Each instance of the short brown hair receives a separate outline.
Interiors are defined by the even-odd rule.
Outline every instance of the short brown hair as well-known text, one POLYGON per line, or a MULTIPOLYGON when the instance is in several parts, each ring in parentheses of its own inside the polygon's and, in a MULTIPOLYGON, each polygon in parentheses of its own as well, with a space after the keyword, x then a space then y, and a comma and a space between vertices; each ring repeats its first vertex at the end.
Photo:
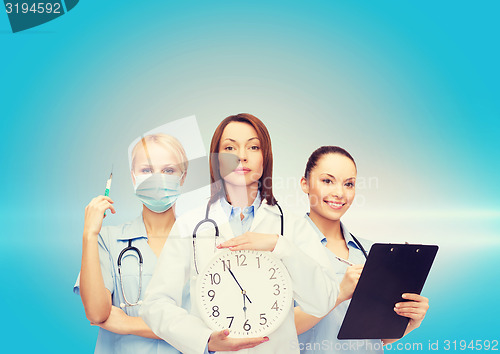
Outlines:
POLYGON ((210 150, 210 167, 211 195, 210 202, 213 202, 219 198, 225 196, 225 187, 220 172, 218 156, 220 146, 220 142, 224 130, 227 125, 232 122, 240 122, 248 124, 256 130, 263 156, 263 172, 259 182, 259 189, 262 199, 265 199, 270 206, 276 204, 276 200, 273 195, 272 190, 272 177, 273 159, 271 141, 270 136, 266 127, 257 117, 247 113, 240 113, 226 118, 219 124, 214 133, 211 141, 210 150))

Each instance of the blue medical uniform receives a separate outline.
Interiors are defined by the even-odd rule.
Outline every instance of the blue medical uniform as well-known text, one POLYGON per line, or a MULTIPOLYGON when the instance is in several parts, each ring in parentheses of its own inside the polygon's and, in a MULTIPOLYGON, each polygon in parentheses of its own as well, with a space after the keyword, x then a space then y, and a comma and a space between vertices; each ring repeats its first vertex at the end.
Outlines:
MULTIPOLYGON (((132 246, 140 250, 143 260, 142 287, 140 299, 142 300, 156 265, 157 257, 148 244, 148 239, 142 215, 132 221, 118 226, 106 226, 102 228, 98 238, 100 265, 105 286, 110 292, 112 296, 112 305, 118 307, 125 302, 122 291, 117 263, 120 252, 128 246, 128 242, 132 239, 132 246)), ((177 354, 180 352, 163 340, 147 338, 133 335, 121 335, 100 328, 94 353, 146 353, 177 354)), ((133 251, 127 251, 122 257, 122 265, 121 269, 124 291, 129 302, 135 302, 139 292, 139 259, 137 253, 133 251)), ((189 286, 184 287, 182 307, 189 311, 190 307, 189 286)), ((138 317, 140 305, 123 307, 124 312, 129 316, 138 317)), ((79 275, 74 288, 74 293, 79 294, 80 277, 79 275)))
MULTIPOLYGON (((336 338, 339 331, 350 302, 350 299, 341 303, 317 324, 312 328, 299 336, 301 354, 343 353, 384 353, 382 340, 340 340, 336 338)), ((336 259, 334 255, 330 250, 326 248, 327 240, 307 214, 305 217, 316 231, 319 241, 325 246, 324 250, 328 254, 331 264, 336 274, 336 280, 340 284, 347 269, 348 265, 336 259)), ((357 245, 346 227, 341 222, 341 227, 349 252, 348 261, 355 264, 364 264, 366 259, 362 251, 357 245)), ((356 237, 367 252, 374 242, 356 237)))

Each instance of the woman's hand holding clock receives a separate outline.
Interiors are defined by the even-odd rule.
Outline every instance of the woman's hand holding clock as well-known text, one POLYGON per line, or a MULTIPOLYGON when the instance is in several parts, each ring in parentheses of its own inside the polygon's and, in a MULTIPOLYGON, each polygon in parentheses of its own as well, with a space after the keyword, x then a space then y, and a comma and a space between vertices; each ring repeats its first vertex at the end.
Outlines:
POLYGON ((246 232, 241 235, 224 242, 216 247, 219 249, 229 248, 231 251, 246 250, 269 251, 273 251, 275 247, 279 237, 279 235, 275 234, 267 234, 251 232, 246 232))
MULTIPOLYGON (((270 339, 267 337, 261 337, 246 339, 240 339, 228 338, 229 333, 228 329, 218 332, 213 332, 209 340, 208 347, 210 351, 236 351, 238 350, 252 348, 257 345, 265 342, 270 339)), ((230 268, 227 268, 232 277, 240 289, 243 297, 243 310, 246 318, 246 300, 248 300, 250 304, 252 302, 243 288, 230 268)))
POLYGON ((228 337, 230 332, 227 328, 225 330, 212 333, 209 339, 208 346, 208 351, 235 351, 252 348, 260 344, 268 341, 270 339, 267 337, 245 338, 232 338, 228 337))
MULTIPOLYGON (((268 341, 270 339, 267 337, 248 338, 228 338, 229 334, 229 329, 224 330, 219 332, 213 332, 208 341, 208 350, 213 351, 237 351, 243 349, 247 349, 252 348, 260 344, 268 341)), ((245 314, 245 319, 247 318, 247 314, 246 299, 249 303, 253 303, 248 296, 246 291, 243 289, 231 270, 232 269, 228 269, 236 283, 240 287, 243 298, 243 311, 245 314)))
MULTIPOLYGON (((197 285, 196 296, 200 314, 205 323, 214 331, 210 337, 208 350, 213 351, 233 351, 254 347, 269 340, 267 336, 279 327, 289 312, 293 297, 291 280, 285 268, 278 258, 268 251, 251 250, 226 250, 216 253, 200 274, 197 285)), ((268 237, 277 239, 278 235, 263 235, 268 237)))

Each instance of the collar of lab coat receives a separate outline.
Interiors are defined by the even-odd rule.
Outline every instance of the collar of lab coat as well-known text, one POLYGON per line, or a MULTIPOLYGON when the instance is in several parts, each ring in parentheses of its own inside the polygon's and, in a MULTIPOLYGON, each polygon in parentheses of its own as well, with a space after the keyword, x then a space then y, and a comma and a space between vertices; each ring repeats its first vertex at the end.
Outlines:
POLYGON ((266 199, 263 199, 262 203, 256 214, 255 214, 253 222, 250 229, 252 231, 262 222, 265 217, 267 213, 276 214, 281 217, 281 213, 277 205, 272 206, 268 204, 266 199))
MULTIPOLYGON (((213 219, 217 224, 219 229, 219 233, 221 238, 221 242, 228 240, 234 237, 229 221, 221 205, 220 200, 218 200, 211 204, 209 214, 209 218, 213 219)), ((277 205, 272 206, 268 204, 266 200, 263 198, 261 205, 257 210, 254 217, 250 230, 251 231, 255 230, 259 224, 263 222, 263 221, 269 213, 278 215, 278 216, 282 215, 277 205)))
POLYGON ((119 240, 126 240, 142 238, 148 238, 143 219, 142 214, 140 215, 129 223, 124 224, 123 229, 121 234, 116 237, 119 240))
MULTIPOLYGON (((358 245, 356 243, 353 238, 351 233, 350 233, 345 225, 345 224, 340 221, 340 225, 346 245, 349 246, 356 247, 354 248, 359 249, 358 245)), ((306 213, 305 217, 306 219, 310 224, 316 232, 318 238, 322 244, 326 246, 327 242, 327 239, 312 220, 309 213, 306 213)))

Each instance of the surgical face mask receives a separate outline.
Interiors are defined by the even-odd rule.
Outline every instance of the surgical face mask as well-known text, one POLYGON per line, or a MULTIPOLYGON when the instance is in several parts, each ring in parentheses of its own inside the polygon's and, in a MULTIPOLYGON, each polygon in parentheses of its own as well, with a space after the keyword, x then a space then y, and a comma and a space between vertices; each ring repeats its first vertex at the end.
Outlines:
POLYGON ((147 208, 154 212, 159 213, 165 212, 167 210, 175 203, 180 194, 180 182, 184 174, 184 172, 181 176, 173 175, 169 175, 161 173, 153 173, 155 174, 134 175, 135 179, 135 194, 147 208))

